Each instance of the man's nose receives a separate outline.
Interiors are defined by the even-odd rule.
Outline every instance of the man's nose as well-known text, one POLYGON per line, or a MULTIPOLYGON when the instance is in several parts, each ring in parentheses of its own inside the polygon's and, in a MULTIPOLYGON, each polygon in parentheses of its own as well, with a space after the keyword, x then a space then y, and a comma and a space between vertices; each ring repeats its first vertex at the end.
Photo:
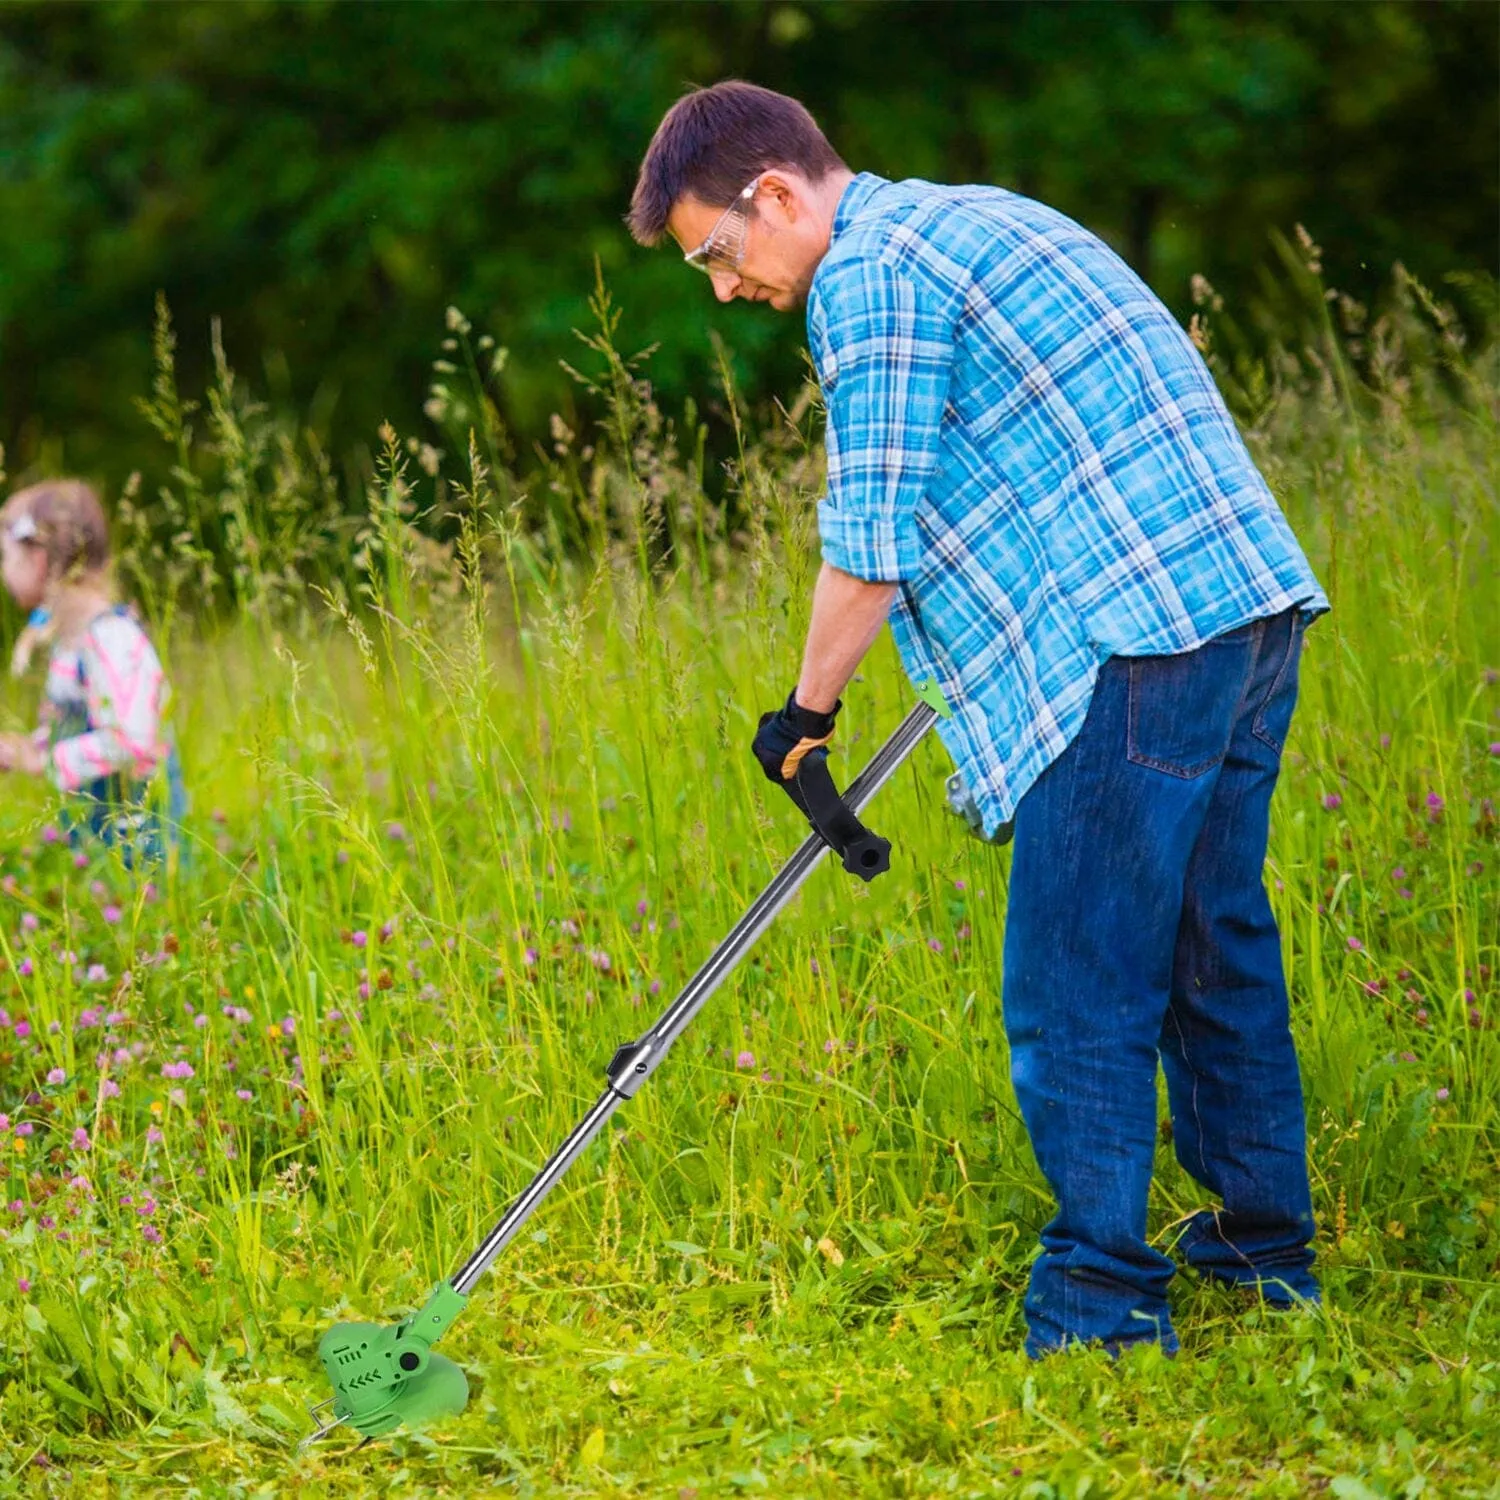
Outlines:
POLYGON ((734 299, 742 285, 742 279, 737 273, 725 271, 714 271, 710 277, 717 299, 722 303, 726 303, 734 299))

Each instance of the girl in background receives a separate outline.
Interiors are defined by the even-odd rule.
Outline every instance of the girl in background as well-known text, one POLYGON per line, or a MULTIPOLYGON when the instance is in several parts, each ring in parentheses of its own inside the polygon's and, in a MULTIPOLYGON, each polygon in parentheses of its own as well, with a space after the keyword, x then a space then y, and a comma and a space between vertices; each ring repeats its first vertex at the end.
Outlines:
POLYGON ((173 846, 186 805, 177 753, 164 717, 170 694, 159 658, 131 609, 115 601, 110 579, 108 527, 98 496, 88 484, 68 480, 45 482, 17 492, 0 509, 0 568, 6 588, 20 608, 32 612, 12 657, 12 674, 23 675, 39 646, 49 647, 45 695, 34 735, 0 735, 0 770, 46 776, 82 817, 67 817, 70 840, 80 842, 79 820, 93 834, 119 850, 127 867, 160 858, 173 846), (159 800, 147 794, 159 779, 163 796, 159 800))

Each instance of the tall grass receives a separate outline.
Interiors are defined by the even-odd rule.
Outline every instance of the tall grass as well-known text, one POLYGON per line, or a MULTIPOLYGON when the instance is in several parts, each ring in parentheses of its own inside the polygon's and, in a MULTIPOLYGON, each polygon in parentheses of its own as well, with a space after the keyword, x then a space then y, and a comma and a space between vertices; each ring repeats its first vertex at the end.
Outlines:
MULTIPOLYGON (((7 1228, 1 1260, 0 1435, 11 1491, 257 1493, 286 1473, 322 1327, 344 1313, 395 1318, 456 1267, 598 1091, 612 1047, 638 1033, 722 936, 804 831, 789 805, 769 796, 746 748, 758 710, 780 699, 800 648, 816 556, 811 393, 758 423, 739 409, 723 362, 737 456, 723 485, 706 476, 702 425, 664 419, 601 287, 578 371, 605 415, 586 435, 557 422, 541 467, 525 477, 485 395, 505 357, 453 311, 429 406, 437 444, 382 433, 352 522, 328 461, 291 421, 253 405, 224 361, 198 413, 176 391, 164 313, 149 416, 170 458, 122 504, 122 568, 168 643, 193 810, 186 867, 152 887, 51 841, 45 800, 7 786, 0 895, 7 1228)), ((896 847, 892 874, 867 888, 825 867, 489 1276, 450 1343, 481 1389, 463 1419, 340 1463, 301 1459, 293 1472, 326 1493, 1225 1494, 1494 1494, 1500 916, 1500 632, 1494 356, 1462 349, 1440 306, 1406 280, 1386 313, 1319 320, 1278 360, 1251 367, 1222 315, 1197 328, 1336 607, 1312 632, 1267 872, 1284 935, 1308 1100, 1326 1312, 1278 1321, 1180 1277, 1172 1296, 1188 1358, 1071 1356, 1032 1369, 1016 1354, 1025 1271, 1049 1204, 1011 1100, 998 998, 1008 855, 965 838, 941 805, 942 749, 926 743, 868 813, 896 847)), ((886 638, 845 697, 834 770, 847 781, 912 701, 886 638)), ((1160 1245, 1205 1198, 1162 1142, 1151 1226, 1160 1245)))

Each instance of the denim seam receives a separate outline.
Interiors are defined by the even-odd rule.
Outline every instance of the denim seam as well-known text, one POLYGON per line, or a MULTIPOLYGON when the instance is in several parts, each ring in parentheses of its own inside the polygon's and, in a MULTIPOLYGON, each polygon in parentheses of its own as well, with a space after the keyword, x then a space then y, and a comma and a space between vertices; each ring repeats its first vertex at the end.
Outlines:
POLYGON ((1284 742, 1279 742, 1265 729, 1265 714, 1270 704, 1276 699, 1284 684, 1289 670, 1297 660, 1305 627, 1301 622, 1305 619, 1300 611, 1295 611, 1290 625, 1286 654, 1266 696, 1258 708, 1252 722, 1251 734, 1279 754, 1284 750, 1284 742))
MULTIPOLYGON (((1223 762, 1228 750, 1232 733, 1218 753, 1206 760, 1187 768, 1178 767, 1138 752, 1136 748, 1136 658, 1128 662, 1127 682, 1126 757, 1128 762, 1185 780, 1196 779, 1223 762)), ((1250 653, 1244 680, 1236 700, 1235 718, 1240 714, 1259 656, 1259 647, 1250 653)))

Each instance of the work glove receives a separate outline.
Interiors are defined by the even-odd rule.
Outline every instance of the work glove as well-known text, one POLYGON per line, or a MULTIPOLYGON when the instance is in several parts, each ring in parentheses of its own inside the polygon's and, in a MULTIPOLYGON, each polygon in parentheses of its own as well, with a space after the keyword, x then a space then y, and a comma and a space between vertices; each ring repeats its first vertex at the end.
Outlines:
POLYGON ((800 807, 793 779, 798 765, 807 753, 828 743, 832 735, 841 700, 837 700, 831 713, 820 713, 804 708, 796 702, 795 687, 780 710, 761 714, 752 749, 767 778, 782 787, 800 807))
POLYGON ((983 818, 961 774, 955 772, 945 783, 946 800, 949 811, 964 819, 969 833, 980 840, 998 846, 1003 846, 1011 841, 1014 831, 1014 820, 1001 824, 993 835, 986 838, 983 829, 983 818))

